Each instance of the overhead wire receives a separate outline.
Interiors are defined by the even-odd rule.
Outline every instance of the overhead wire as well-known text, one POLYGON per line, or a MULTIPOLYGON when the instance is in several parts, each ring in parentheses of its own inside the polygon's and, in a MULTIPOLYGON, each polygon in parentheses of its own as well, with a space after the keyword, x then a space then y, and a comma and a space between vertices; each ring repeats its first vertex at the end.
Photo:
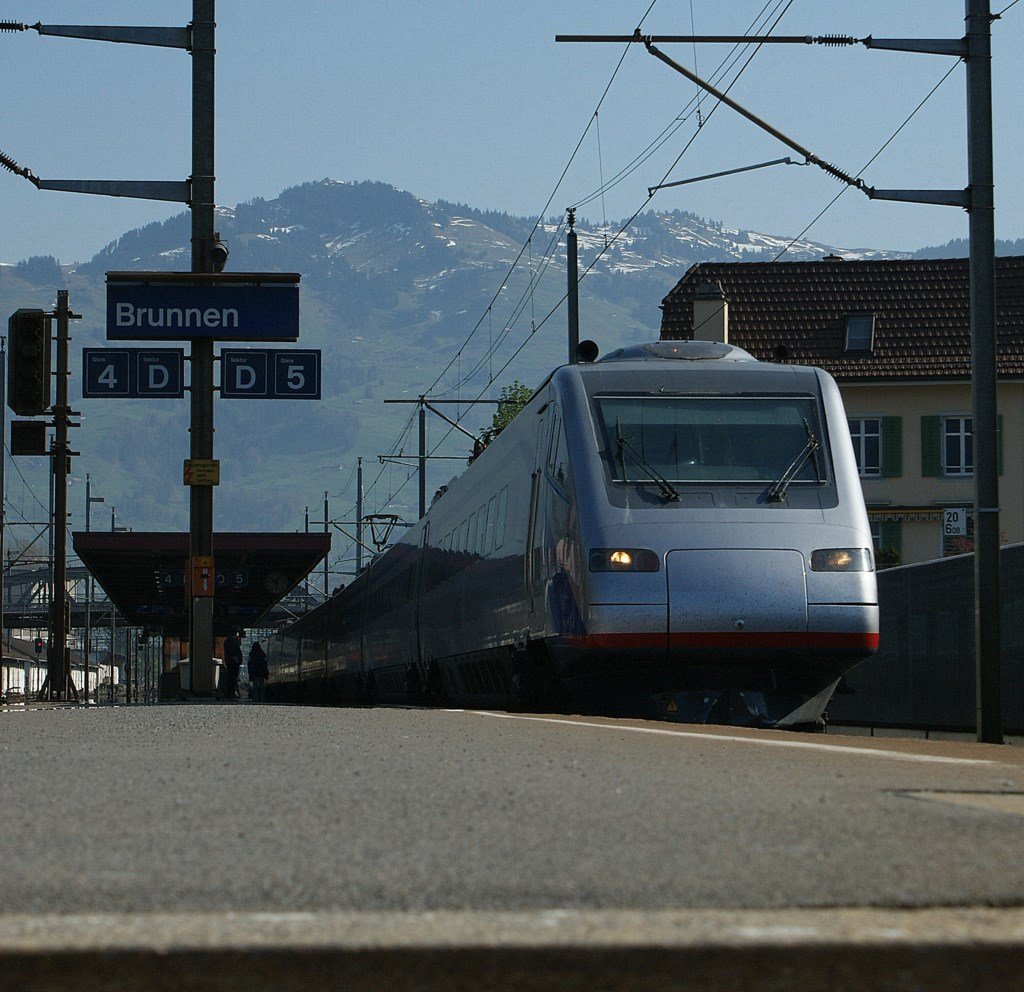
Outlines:
MULTIPOLYGON (((622 223, 614 236, 608 240, 589 265, 581 274, 578 281, 582 281, 600 260, 621 237, 650 202, 657 190, 648 193, 647 197, 628 219, 622 223)), ((536 327, 529 338, 523 341, 497 373, 499 377, 530 341, 535 333, 547 322, 566 300, 569 292, 565 292, 555 305, 536 327)), ((767 29, 769 33, 775 29, 796 0, 778 0, 771 16, 771 26, 767 29)), ((743 65, 729 83, 723 92, 727 94, 739 80, 764 45, 752 42, 753 48, 743 65)), ((693 134, 666 171, 658 185, 665 181, 696 140, 702 129, 698 128, 693 134)), ((705 125, 721 105, 721 101, 717 101, 704 119, 705 125)), ((737 45, 738 49, 747 49, 748 45, 737 45)), ((729 67, 735 66, 738 59, 734 59, 729 67)), ((762 9, 762 13, 772 4, 768 3, 762 9)), ((762 18, 759 13, 754 24, 762 18)))
MULTIPOLYGON (((621 55, 603 92, 594 115, 586 126, 543 209, 539 215, 530 233, 484 312, 456 353, 424 394, 438 395, 432 392, 454 364, 459 363, 461 373, 461 360, 465 349, 474 335, 479 329, 485 316, 491 319, 494 305, 525 252, 529 251, 532 270, 532 240, 564 179, 600 109, 623 62, 629 45, 621 55)), ((492 361, 494 349, 500 346, 507 338, 515 321, 525 308, 526 300, 533 304, 533 296, 530 290, 535 282, 532 271, 530 284, 517 305, 513 319, 506 323, 497 340, 491 339, 487 355, 482 357, 466 375, 459 374, 457 383, 449 387, 446 392, 439 395, 445 395, 466 384, 485 364, 492 361)), ((564 303, 568 294, 567 291, 538 323, 532 318, 530 335, 521 343, 499 369, 497 373, 490 375, 488 385, 477 395, 477 399, 483 396, 495 378, 499 378, 541 328, 545 325, 564 303)), ((580 277, 581 281, 594 267, 603 255, 611 248, 647 205, 654 194, 649 194, 644 202, 619 229, 615 235, 596 256, 580 277)), ((771 31, 775 28, 795 0, 787 0, 781 12, 777 13, 785 0, 777 0, 776 5, 767 19, 772 20, 771 31)), ((732 55, 725 58, 719 67, 726 66, 725 71, 730 71, 739 60, 746 45, 736 45, 732 55)), ((753 51, 729 84, 730 89, 745 71, 761 46, 755 44, 753 51)), ((696 133, 672 162, 663 179, 669 175, 695 140, 696 133)), ((387 502, 394 500, 402 491, 411 479, 411 473, 397 488, 389 486, 390 492, 387 502)), ((453 432, 454 428, 450 426, 429 452, 433 454, 453 432)), ((547 252, 538 268, 538 274, 547 267, 554 253, 547 252)), ((772 0, 768 0, 752 24, 757 24, 772 4, 772 0)), ((649 5, 640 23, 644 20, 656 3, 656 0, 649 5)), ((720 104, 717 104, 702 122, 703 126, 720 104)), ((616 183, 626 177, 617 175, 612 182, 616 183)), ((371 486, 371 490, 379 479, 384 467, 371 486)), ((611 184, 602 183, 602 188, 611 188, 611 184)), ((458 417, 456 422, 461 422, 462 417, 458 417)), ((599 191, 595 191, 594 196, 599 195, 599 191)))
MULTIPOLYGON (((770 21, 774 16, 774 19, 769 30, 773 30, 795 0, 769 0, 748 27, 748 31, 752 31, 757 30, 758 25, 761 21, 763 16, 774 1, 775 8, 768 15, 766 20, 770 21), (782 12, 777 14, 779 8, 785 2, 785 8, 782 12)), ((512 319, 507 323, 505 330, 497 342, 493 343, 486 356, 479 360, 466 376, 460 376, 460 380, 457 385, 460 387, 470 381, 480 369, 483 361, 489 361, 493 350, 501 345, 507 337, 515 323, 521 310, 516 310, 512 319)), ((748 48, 749 45, 738 44, 734 46, 732 53, 721 62, 719 67, 724 73, 728 73, 736 64, 742 55, 744 49, 748 48)), ((757 46, 751 54, 747 61, 737 74, 728 87, 731 88, 746 69, 756 52, 761 46, 757 46)), ((696 136, 696 132, 694 136, 688 143, 682 152, 677 156, 672 165, 666 174, 665 178, 678 163, 684 153, 692 144, 696 136)), ((532 279, 530 284, 524 292, 524 297, 521 298, 521 301, 525 299, 525 294, 529 294, 530 299, 532 303, 535 285, 532 279)), ((613 243, 623 233, 621 229, 611 241, 608 241, 607 234, 605 234, 605 249, 610 248, 613 243)), ((551 252, 546 256, 543 264, 543 268, 547 267, 553 257, 553 250, 557 245, 557 240, 552 246, 551 252)), ((625 226, 629 226, 646 205, 650 198, 649 196, 647 201, 645 201, 644 205, 627 221, 625 226)), ((536 324, 535 317, 531 322, 531 336, 541 325, 536 324)), ((593 193, 589 198, 581 202, 589 202, 597 197, 601 193, 601 189, 593 193)), ((646 159, 640 160, 634 159, 634 162, 637 168, 646 159)), ((522 350, 522 346, 516 350, 514 357, 522 350)), ((704 120, 701 125, 711 118, 711 113, 704 120)), ((603 188, 611 188, 611 184, 604 184, 603 188)), ((617 182, 625 178, 625 175, 621 175, 617 182)), ((560 234, 556 229, 555 235, 556 239, 560 234)), ((564 296, 556 307, 561 305, 561 302, 564 302, 564 296)), ((712 114, 718 105, 716 103, 716 107, 712 109, 712 114)), ((548 318, 546 318, 541 323, 545 323, 548 318)), ((506 368, 508 363, 501 368, 506 368)), ((543 273, 538 273, 538 282, 539 280, 539 275, 543 273)), ((691 100, 691 105, 695 102, 691 100)), ((679 122, 681 127, 682 121, 679 122)), ((498 371, 500 376, 501 370, 498 371)), ((664 130, 661 134, 665 134, 664 130)), ((647 148, 651 148, 650 144, 647 148)), ((447 392, 451 392, 450 388, 447 392)), ((602 257, 599 254, 598 258, 602 257)))
MULTIPOLYGON (((635 172, 665 145, 691 117, 693 112, 701 102, 701 96, 693 96, 661 132, 601 188, 595 190, 575 202, 572 206, 578 209, 592 202, 605 192, 614 188, 635 172)), ((712 73, 711 82, 716 83, 725 77, 742 57, 744 52, 754 42, 736 43, 712 73)), ((766 24, 771 21, 779 7, 786 0, 768 0, 749 24, 744 34, 758 31, 762 21, 766 24), (768 12, 774 3, 775 10, 768 12)), ((706 120, 700 119, 698 129, 706 120)))
MULTIPOLYGON (((548 210, 581 148, 603 104, 633 43, 627 43, 624 48, 598 101, 594 113, 590 117, 543 207, 539 213, 527 239, 520 248, 515 258, 488 304, 488 309, 494 305, 526 251, 529 241, 543 222, 548 210)), ((425 390, 425 394, 430 394, 441 381, 478 331, 487 313, 486 309, 472 328, 456 354, 443 369, 431 385, 425 390)), ((638 30, 658 1, 652 0, 637 26, 638 30)))
MULTIPOLYGON (((593 269, 596 264, 611 248, 645 208, 653 197, 656 190, 648 193, 647 197, 627 221, 622 223, 615 235, 598 252, 595 257, 579 277, 578 281, 582 281, 593 269)), ((531 330, 531 334, 519 345, 497 372, 497 378, 503 373, 534 337, 537 332, 554 316, 568 297, 567 290, 540 322, 531 330)), ((774 30, 796 0, 778 0, 769 18, 771 22, 769 33, 774 30)), ((759 43, 751 42, 754 47, 747 59, 723 92, 728 93, 747 69, 763 45, 759 43)), ((694 133, 666 171, 661 181, 665 181, 696 139, 702 128, 694 133)), ((449 427, 430 453, 434 453, 451 434, 454 428, 449 427)), ((721 104, 719 100, 704 119, 704 124, 708 121, 721 104)), ((762 13, 772 4, 770 0, 762 9, 762 13)), ((486 391, 486 387, 477 395, 479 399, 486 391)), ((730 68, 736 64, 737 58, 732 61, 730 68)), ((739 45, 741 50, 750 46, 739 45)), ((754 22, 761 19, 760 13, 754 22)))
MULTIPOLYGON (((513 312, 517 321, 528 299, 532 302, 532 293, 554 255, 563 221, 558 224, 549 244, 549 248, 534 274, 532 263, 533 238, 542 224, 549 208, 578 154, 620 69, 631 46, 626 44, 599 99, 593 115, 585 127, 527 237, 480 318, 476 322, 454 356, 441 371, 432 384, 425 390, 424 395, 446 396, 462 388, 486 363, 491 362, 496 345, 492 338, 487 353, 464 377, 460 372, 463 353, 481 326, 485 317, 491 319, 494 305, 526 252, 530 252, 531 274, 527 288, 513 312), (442 392, 435 394, 434 390, 452 367, 457 364, 459 368, 458 381, 442 392)), ((407 475, 406 480, 396 490, 391 484, 385 506, 398 496, 411 479, 411 475, 407 475)), ((364 497, 373 491, 387 467, 387 462, 364 493, 364 497)), ((498 337, 498 346, 508 337, 512 325, 507 321, 498 337)), ((639 29, 658 1, 652 0, 637 25, 639 29)), ((434 450, 450 435, 454 428, 449 427, 434 450)), ((409 418, 403 435, 410 429, 413 417, 409 418)), ((531 327, 531 337, 538 327, 531 327)), ((486 388, 475 398, 480 399, 486 388)), ((461 422, 462 417, 457 417, 457 422, 461 422)))
MULTIPOLYGON (((769 31, 774 29, 795 0, 768 0, 761 10, 748 27, 748 32, 756 30, 766 12, 775 3, 774 9, 768 15, 765 22, 772 21, 769 31), (785 8, 778 14, 779 8, 785 3, 785 8)), ((720 72, 716 70, 719 79, 722 74, 730 72, 742 56, 743 51, 751 46, 744 44, 738 44, 733 47, 732 53, 721 62, 719 68, 720 72)), ((469 373, 464 376, 460 376, 460 379, 456 386, 460 387, 472 380, 482 366, 482 363, 489 360, 491 352, 489 352, 473 366, 469 373)), ((750 64, 754 56, 761 46, 757 45, 752 52, 743 66, 724 92, 728 92, 750 64)), ((692 144, 699 132, 699 127, 698 130, 673 162, 662 181, 666 178, 692 144)), ((505 332, 501 335, 498 342, 491 347, 497 347, 501 345, 507 337, 514 321, 510 321, 506 326, 505 332)), ((550 249, 550 254, 545 257, 543 267, 545 269, 554 256, 553 253, 555 248, 557 248, 557 242, 554 242, 550 249)), ((621 229, 616 236, 609 242, 606 233, 605 238, 605 249, 609 249, 616 239, 623 233, 621 229)), ((531 301, 535 286, 535 280, 532 280, 523 294, 530 294, 531 301)), ((590 202, 601 194, 601 190, 597 190, 583 201, 578 202, 583 203, 590 202)), ((631 223, 642 210, 650 198, 650 195, 641 208, 627 222, 627 226, 631 223)), ((621 175, 617 180, 609 184, 605 184, 605 188, 610 188, 626 177, 625 175, 621 175)), ((704 120, 704 124, 711 117, 718 105, 717 103, 712 110, 704 120)), ((453 386, 445 392, 437 395, 447 395, 457 387, 453 386)), ((531 330, 531 334, 535 332, 540 327, 533 321, 534 325, 531 330)), ((642 160, 633 159, 637 168, 646 158, 642 160)), ((605 92, 602 96, 602 100, 608 91, 607 86, 605 92)), ((515 354, 518 354, 523 348, 518 348, 515 354)), ((536 226, 533 233, 531 231, 531 239, 536 230, 536 226)), ((559 232, 556 230, 555 234, 557 239, 559 232)), ((695 102, 691 99, 690 106, 695 102)), ((516 319, 518 319, 518 312, 516 312, 516 319)), ((665 134, 664 130, 661 134, 665 134)), ((650 144, 647 148, 651 148, 650 144)), ((525 295, 521 299, 525 299, 525 295)))
POLYGON ((8 446, 5 441, 4 446, 4 453, 8 458, 9 462, 15 469, 22 482, 26 489, 38 505, 45 513, 49 514, 49 509, 39 498, 32 487, 25 478, 18 463, 12 455, 8 446))
MULTIPOLYGON (((885 150, 906 127, 949 77, 961 65, 959 60, 954 62, 932 87, 927 94, 907 117, 857 173, 855 179, 861 178, 863 174, 881 155, 885 150)), ((845 193, 853 188, 845 184, 839 191, 813 219, 805 226, 801 232, 789 241, 771 261, 773 264, 792 249, 845 193)))
MULTIPOLYGON (((698 127, 702 126, 701 111, 701 106, 704 94, 701 90, 698 96, 696 111, 698 127)), ((699 75, 698 57, 696 40, 692 44, 692 49, 694 68, 695 74, 699 75)), ((690 0, 689 7, 690 7, 691 35, 696 35, 694 8, 693 0, 690 0)))

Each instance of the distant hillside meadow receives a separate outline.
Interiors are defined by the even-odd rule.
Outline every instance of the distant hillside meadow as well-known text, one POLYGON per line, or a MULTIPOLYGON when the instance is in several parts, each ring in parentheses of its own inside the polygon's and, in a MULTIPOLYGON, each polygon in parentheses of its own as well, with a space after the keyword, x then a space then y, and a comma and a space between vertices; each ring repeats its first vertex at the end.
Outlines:
MULTIPOLYGON (((392 511, 414 519, 417 487, 408 463, 417 443, 410 426, 416 406, 381 402, 429 393, 447 398, 496 397, 514 378, 533 387, 566 358, 565 233, 560 216, 535 225, 532 220, 443 201, 431 203, 382 183, 322 180, 218 211, 218 230, 230 249, 228 271, 293 271, 301 273, 301 336, 297 346, 323 351, 323 398, 320 402, 217 400, 215 453, 222 463, 222 483, 215 495, 215 526, 220 530, 302 530, 306 508, 321 521, 325 491, 333 520, 353 520, 356 457, 364 458, 367 512, 392 511), (407 464, 380 463, 381 454, 407 464)), ((117 508, 118 523, 138 530, 187 528, 188 504, 180 473, 188 450, 188 401, 80 400, 81 348, 105 346, 105 273, 109 270, 188 270, 191 217, 186 213, 124 234, 87 262, 71 269, 44 255, 0 268, 0 301, 8 314, 20 307, 51 307, 56 288, 69 288, 73 310, 84 317, 73 324, 72 403, 84 416, 72 442, 82 454, 74 460, 73 527, 81 527, 84 477, 88 471, 96 491, 117 508)), ((616 240, 621 222, 600 226, 578 219, 580 272, 581 336, 595 339, 602 351, 658 336, 661 299, 694 263, 705 261, 788 259, 907 257, 876 249, 846 249, 722 226, 693 214, 674 211, 644 213, 616 240)), ((47 491, 43 459, 19 459, 7 482, 13 511, 36 516, 47 491)), ((430 417, 429 446, 439 454, 468 455, 469 440, 430 417)), ((476 434, 489 424, 492 409, 445 407, 476 434)), ((430 494, 461 469, 460 461, 431 461, 427 480, 430 494)), ((953 242, 941 249, 924 249, 919 256, 966 254, 966 244, 953 242)))

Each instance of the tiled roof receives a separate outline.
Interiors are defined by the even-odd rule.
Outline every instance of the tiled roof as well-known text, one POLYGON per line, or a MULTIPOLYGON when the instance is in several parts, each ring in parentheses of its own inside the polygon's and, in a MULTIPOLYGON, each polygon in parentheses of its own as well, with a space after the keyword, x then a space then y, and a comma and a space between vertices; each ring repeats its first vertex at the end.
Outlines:
MULTIPOLYGON (((850 261, 829 259, 809 262, 743 263, 700 263, 691 268, 664 300, 661 339, 692 338, 694 290, 706 283, 719 283, 729 304, 729 343, 747 350, 758 359, 818 365, 840 380, 966 378, 970 376, 968 259, 850 261), (874 347, 870 353, 844 354, 846 316, 860 313, 874 313, 874 347)), ((996 259, 997 343, 1000 376, 1024 377, 1024 256, 996 259)))

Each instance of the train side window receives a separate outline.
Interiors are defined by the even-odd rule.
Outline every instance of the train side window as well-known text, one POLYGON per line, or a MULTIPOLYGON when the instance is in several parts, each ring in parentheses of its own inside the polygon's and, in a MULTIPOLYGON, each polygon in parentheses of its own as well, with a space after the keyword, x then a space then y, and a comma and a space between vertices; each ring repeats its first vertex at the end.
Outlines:
POLYGON ((549 437, 547 451, 547 460, 549 468, 553 470, 557 453, 558 440, 560 432, 561 422, 560 412, 556 406, 552 406, 551 413, 551 431, 549 437))
POLYGON ((458 545, 457 551, 464 552, 467 550, 467 536, 468 520, 464 520, 460 526, 459 530, 458 545))
POLYGON ((471 553, 474 553, 476 548, 476 520, 477 516, 475 512, 469 516, 466 550, 471 553))
POLYGON ((495 509, 496 497, 491 497, 487 505, 485 517, 483 545, 483 553, 487 554, 491 551, 493 544, 493 535, 495 519, 495 509))
POLYGON ((478 511, 477 516, 478 530, 476 536, 474 547, 476 552, 480 554, 484 553, 486 521, 486 504, 482 504, 478 511))
POLYGON ((567 446, 565 438, 564 423, 556 410, 552 422, 552 435, 549 450, 548 467, 551 474, 557 482, 564 485, 566 478, 566 467, 565 463, 567 446))
POLYGON ((497 505, 495 527, 495 540, 494 545, 495 549, 501 548, 504 542, 507 511, 508 487, 504 486, 499 494, 497 505))

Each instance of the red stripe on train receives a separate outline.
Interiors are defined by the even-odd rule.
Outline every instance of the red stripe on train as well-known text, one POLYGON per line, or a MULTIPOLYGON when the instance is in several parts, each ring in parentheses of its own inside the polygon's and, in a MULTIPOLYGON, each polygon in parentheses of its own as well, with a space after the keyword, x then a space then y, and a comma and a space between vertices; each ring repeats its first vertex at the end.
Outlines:
POLYGON ((643 633, 612 633, 566 637, 565 641, 577 648, 612 649, 662 649, 669 646, 675 648, 733 648, 844 649, 878 650, 879 633, 806 632, 686 632, 669 634, 643 633))

